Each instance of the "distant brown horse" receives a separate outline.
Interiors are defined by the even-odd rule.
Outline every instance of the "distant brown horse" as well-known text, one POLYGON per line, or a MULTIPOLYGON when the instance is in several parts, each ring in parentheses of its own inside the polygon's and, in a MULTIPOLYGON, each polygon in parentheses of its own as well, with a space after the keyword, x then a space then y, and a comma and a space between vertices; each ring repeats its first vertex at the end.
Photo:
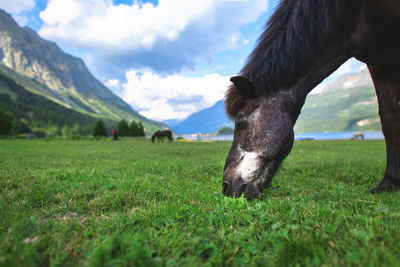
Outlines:
POLYGON ((234 139, 225 164, 223 176, 223 193, 229 196, 240 196, 243 192, 248 200, 261 196, 263 191, 269 184, 284 159, 291 150, 294 138, 293 127, 309 92, 348 59, 354 57, 367 64, 374 83, 379 105, 379 114, 386 143, 387 159, 386 171, 381 182, 370 192, 392 191, 400 188, 400 40, 400 0, 281 0, 279 6, 273 15, 259 41, 239 76, 231 78, 232 84, 227 93, 225 104, 228 115, 235 120, 234 139))
POLYGON ((114 129, 112 131, 112 136, 114 141, 118 141, 118 130, 114 129))
POLYGON ((161 131, 156 131, 151 138, 153 144, 155 140, 156 137, 158 140, 158 142, 162 142, 164 137, 167 137, 170 142, 172 142, 173 138, 172 140, 172 132, 169 130, 165 130, 161 131))

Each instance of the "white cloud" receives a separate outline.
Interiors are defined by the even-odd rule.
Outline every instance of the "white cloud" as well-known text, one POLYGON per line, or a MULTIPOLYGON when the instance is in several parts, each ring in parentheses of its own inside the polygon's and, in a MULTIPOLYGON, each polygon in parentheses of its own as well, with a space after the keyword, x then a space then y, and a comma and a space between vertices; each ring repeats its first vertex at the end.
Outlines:
POLYGON ((322 93, 326 86, 326 84, 325 83, 321 83, 315 87, 310 93, 311 95, 313 94, 317 94, 322 93))
MULTIPOLYGON (((122 85, 123 89, 120 95, 123 99, 134 107, 142 115, 149 118, 158 120, 175 119, 182 119, 199 110, 211 106, 216 102, 222 99, 229 84, 229 78, 215 73, 206 75, 203 77, 188 77, 178 74, 162 77, 148 70, 133 70, 126 73, 127 83, 122 85)), ((108 84, 119 84, 114 79, 108 84)))
POLYGON ((69 45, 95 49, 98 57, 103 57, 103 61, 125 69, 146 67, 169 72, 180 72, 184 66, 193 67, 196 61, 218 51, 247 44, 249 41, 243 40, 239 30, 240 26, 255 21, 262 12, 266 11, 268 1, 262 0, 227 1, 211 0, 159 0, 157 6, 150 3, 140 4, 137 0, 130 5, 116 5, 110 0, 49 0, 45 10, 39 14, 44 23, 39 33, 43 37, 69 45))
POLYGON ((360 72, 366 69, 367 69, 367 65, 366 64, 362 64, 357 70, 357 72, 360 72))
POLYGON ((348 60, 343 64, 333 73, 329 76, 329 80, 332 81, 333 81, 340 77, 340 76, 356 72, 365 64, 359 61, 354 58, 352 58, 348 60))
POLYGON ((0 0, 0 7, 10 13, 14 14, 18 14, 23 11, 31 10, 36 5, 34 0, 0 0))
POLYGON ((120 86, 120 81, 117 79, 111 79, 107 81, 106 81, 105 85, 109 87, 115 88, 119 88, 120 86))
POLYGON ((138 49, 151 49, 156 41, 171 41, 177 38, 179 32, 183 30, 188 23, 207 12, 211 8, 212 0, 206 0, 193 2, 185 0, 174 0, 170 1, 160 0, 158 6, 148 3, 141 5, 135 1, 131 6, 125 5, 114 5, 112 1, 100 0, 90 0, 86 1, 72 0, 50 0, 46 8, 40 15, 45 24, 40 31, 41 35, 58 39, 80 45, 91 47, 106 46, 106 47, 138 49), (79 24, 79 28, 75 27, 79 24))

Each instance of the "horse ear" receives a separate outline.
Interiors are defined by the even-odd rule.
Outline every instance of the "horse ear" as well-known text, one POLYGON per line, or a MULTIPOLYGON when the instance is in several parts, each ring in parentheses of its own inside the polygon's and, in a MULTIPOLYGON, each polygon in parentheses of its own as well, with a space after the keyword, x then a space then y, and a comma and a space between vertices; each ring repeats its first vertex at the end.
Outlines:
POLYGON ((231 77, 230 80, 241 93, 249 98, 253 98, 257 97, 256 89, 250 80, 244 77, 240 76, 233 76, 235 77, 231 77))

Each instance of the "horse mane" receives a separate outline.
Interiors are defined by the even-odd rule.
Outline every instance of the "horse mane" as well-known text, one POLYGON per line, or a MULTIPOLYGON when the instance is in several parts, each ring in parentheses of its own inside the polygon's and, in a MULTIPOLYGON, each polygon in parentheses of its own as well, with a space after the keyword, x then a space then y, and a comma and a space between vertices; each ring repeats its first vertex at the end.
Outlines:
POLYGON ((316 47, 320 47, 323 42, 329 41, 329 34, 333 29, 329 26, 331 22, 336 22, 340 16, 344 13, 345 4, 346 0, 282 0, 274 13, 268 22, 265 30, 259 39, 256 47, 250 55, 247 63, 242 70, 241 74, 253 82, 259 94, 264 94, 271 90, 275 91, 291 85, 299 76, 299 71, 309 66, 313 58, 313 51, 316 47))
MULTIPOLYGON (((330 37, 330 33, 334 30, 329 26, 339 21, 340 15, 344 15, 347 0, 281 0, 276 10, 265 26, 265 30, 258 40, 257 45, 250 55, 246 64, 241 71, 240 75, 250 80, 256 89, 257 95, 266 95, 272 92, 282 89, 287 89, 295 82, 299 79, 302 73, 311 63, 313 59, 313 51, 318 47, 329 41, 330 37)), ((237 104, 242 102, 240 93, 238 93, 236 88, 233 84, 227 91, 225 103, 227 113, 232 119, 235 115, 235 111, 238 109, 237 104)))

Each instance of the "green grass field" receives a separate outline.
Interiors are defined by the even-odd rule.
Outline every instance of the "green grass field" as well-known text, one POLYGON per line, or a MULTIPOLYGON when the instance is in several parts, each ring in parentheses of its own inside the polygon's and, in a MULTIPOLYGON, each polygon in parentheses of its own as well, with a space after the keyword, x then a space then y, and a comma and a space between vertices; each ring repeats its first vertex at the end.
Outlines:
POLYGON ((400 266, 400 193, 372 195, 368 191, 381 180, 385 165, 384 141, 310 141, 296 142, 292 152, 267 190, 265 199, 248 202, 242 198, 232 199, 221 195, 222 170, 230 142, 153 144, 146 140, 88 141, 0 140, 0 266, 60 265, 65 266, 116 266, 120 265, 163 266, 283 266, 288 265, 327 266, 350 265, 375 266, 400 266))

